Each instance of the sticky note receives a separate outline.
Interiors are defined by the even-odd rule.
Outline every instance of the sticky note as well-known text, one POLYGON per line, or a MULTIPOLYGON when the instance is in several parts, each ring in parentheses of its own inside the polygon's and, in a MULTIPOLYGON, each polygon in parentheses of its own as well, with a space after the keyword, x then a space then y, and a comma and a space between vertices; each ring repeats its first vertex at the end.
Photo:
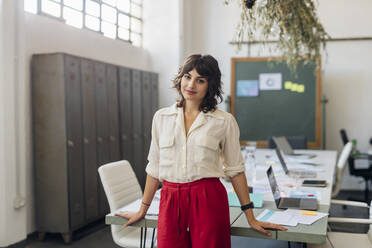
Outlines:
POLYGON ((305 85, 299 84, 297 87, 297 92, 302 93, 305 91, 305 85))
POLYGON ((316 212, 312 211, 301 211, 301 214, 304 215, 310 215, 315 216, 318 214, 316 212))
POLYGON ((294 83, 292 83, 291 87, 291 91, 297 91, 298 84, 294 83))
POLYGON ((292 82, 290 81, 286 81, 284 84, 284 88, 288 90, 290 90, 292 85, 292 82))

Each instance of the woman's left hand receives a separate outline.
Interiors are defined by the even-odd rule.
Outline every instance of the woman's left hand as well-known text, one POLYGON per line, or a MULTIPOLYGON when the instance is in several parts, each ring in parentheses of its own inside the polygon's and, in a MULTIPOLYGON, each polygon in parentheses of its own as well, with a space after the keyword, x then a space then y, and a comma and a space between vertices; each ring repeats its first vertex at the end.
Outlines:
POLYGON ((282 231, 286 231, 288 229, 279 225, 267 222, 263 222, 258 220, 254 218, 255 219, 249 220, 248 221, 249 225, 254 229, 265 234, 269 236, 271 236, 271 234, 268 230, 264 230, 267 228, 274 229, 282 231))

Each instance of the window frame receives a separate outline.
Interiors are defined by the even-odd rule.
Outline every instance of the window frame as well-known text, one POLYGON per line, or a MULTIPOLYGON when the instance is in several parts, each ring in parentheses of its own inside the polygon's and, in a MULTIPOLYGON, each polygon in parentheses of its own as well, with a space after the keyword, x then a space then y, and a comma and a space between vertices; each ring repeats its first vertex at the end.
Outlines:
POLYGON ((115 25, 116 32, 115 37, 107 37, 115 40, 119 40, 133 45, 138 47, 142 47, 143 39, 143 16, 142 18, 143 10, 143 0, 141 2, 139 5, 135 0, 129 0, 129 12, 127 13, 121 10, 117 6, 113 6, 100 0, 89 0, 99 4, 99 17, 94 16, 86 12, 86 0, 82 0, 82 10, 77 9, 64 4, 64 0, 48 0, 54 2, 60 5, 60 16, 58 17, 55 16, 42 11, 42 0, 36 0, 37 4, 37 9, 36 14, 42 16, 48 17, 62 22, 70 26, 63 17, 63 8, 66 7, 79 12, 82 14, 82 25, 81 29, 88 30, 102 35, 106 37, 102 29, 102 22, 106 22, 115 25), (116 23, 112 23, 103 19, 102 16, 102 5, 106 5, 116 10, 116 23), (97 31, 90 28, 86 26, 86 16, 90 16, 99 20, 99 30, 97 31), (126 15, 129 19, 128 30, 124 27, 119 25, 119 14, 126 15), (141 17, 134 16, 131 11, 133 3, 141 8, 141 17), (132 29, 132 18, 136 19, 140 22, 141 26, 140 32, 134 31, 132 29), (119 37, 119 28, 121 28, 128 31, 129 35, 129 39, 127 40, 119 37), (133 44, 132 33, 140 36, 141 40, 140 44, 136 45, 133 44))

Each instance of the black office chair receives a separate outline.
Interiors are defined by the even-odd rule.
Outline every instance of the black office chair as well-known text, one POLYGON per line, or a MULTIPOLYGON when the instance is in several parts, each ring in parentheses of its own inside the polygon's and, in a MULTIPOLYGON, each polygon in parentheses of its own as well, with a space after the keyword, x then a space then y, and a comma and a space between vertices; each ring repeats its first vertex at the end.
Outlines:
MULTIPOLYGON (((364 201, 369 204, 369 181, 372 180, 372 161, 371 156, 368 156, 368 154, 362 153, 358 152, 354 152, 349 156, 348 160, 349 170, 350 174, 354 176, 361 177, 365 180, 365 192, 364 201), (357 169, 355 166, 355 161, 358 160, 368 160, 369 168, 365 169, 357 169)), ((344 144, 344 145, 348 143, 349 141, 348 137, 345 130, 341 128, 340 133, 341 137, 344 144)), ((359 199, 348 199, 351 200, 361 200, 359 199)))
MULTIPOLYGON (((293 149, 307 149, 307 140, 306 136, 286 136, 286 138, 293 149)), ((268 148, 273 149, 277 148, 276 147, 276 145, 272 137, 270 137, 267 139, 268 143, 268 148)))

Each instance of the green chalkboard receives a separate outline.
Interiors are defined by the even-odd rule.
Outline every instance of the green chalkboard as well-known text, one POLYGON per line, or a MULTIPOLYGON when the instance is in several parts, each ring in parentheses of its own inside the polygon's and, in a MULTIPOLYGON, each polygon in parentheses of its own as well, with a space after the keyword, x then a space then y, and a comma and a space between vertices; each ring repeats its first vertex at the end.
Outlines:
POLYGON ((296 75, 290 71, 286 63, 275 58, 232 58, 232 64, 231 99, 230 106, 230 110, 235 117, 240 127, 240 138, 242 143, 249 141, 257 141, 259 146, 265 146, 267 137, 272 136, 288 136, 305 135, 308 140, 308 147, 313 148, 320 148, 321 144, 321 114, 320 101, 321 90, 320 67, 316 68, 316 62, 305 64, 302 62, 298 65, 296 75), (240 86, 244 85, 248 80, 258 85, 258 92, 252 94, 246 95, 240 86), (274 74, 281 79, 273 83, 262 79, 269 78, 274 74))

